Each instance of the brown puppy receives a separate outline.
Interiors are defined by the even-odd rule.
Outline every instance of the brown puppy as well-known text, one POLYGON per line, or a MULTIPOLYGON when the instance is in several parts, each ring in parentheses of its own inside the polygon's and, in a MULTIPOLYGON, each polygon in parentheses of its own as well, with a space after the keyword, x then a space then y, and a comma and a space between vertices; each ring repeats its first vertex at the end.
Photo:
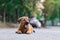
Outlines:
POLYGON ((33 28, 30 24, 29 22, 29 18, 25 16, 24 16, 18 19, 19 24, 20 23, 18 27, 18 29, 16 33, 19 33, 17 34, 21 33, 25 33, 29 34, 33 32, 33 28))

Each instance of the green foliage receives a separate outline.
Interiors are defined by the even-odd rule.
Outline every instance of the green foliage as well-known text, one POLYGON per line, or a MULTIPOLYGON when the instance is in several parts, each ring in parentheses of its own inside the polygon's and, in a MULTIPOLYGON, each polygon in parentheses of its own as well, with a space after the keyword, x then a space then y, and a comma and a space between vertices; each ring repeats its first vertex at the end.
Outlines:
POLYGON ((0 0, 0 14, 4 17, 4 15, 3 14, 4 14, 4 9, 5 9, 5 14, 6 16, 5 17, 7 21, 12 21, 13 20, 13 21, 16 21, 17 20, 17 18, 21 17, 22 16, 26 15, 26 16, 31 16, 31 14, 33 14, 34 11, 36 6, 35 5, 36 5, 36 2, 37 0, 0 0), (3 14, 2 14, 3 13, 3 14))
POLYGON ((59 9, 58 11, 60 4, 60 0, 46 0, 46 2, 44 4, 45 7, 44 11, 47 15, 47 19, 50 20, 54 20, 56 17, 57 19, 57 17, 59 13, 59 9))

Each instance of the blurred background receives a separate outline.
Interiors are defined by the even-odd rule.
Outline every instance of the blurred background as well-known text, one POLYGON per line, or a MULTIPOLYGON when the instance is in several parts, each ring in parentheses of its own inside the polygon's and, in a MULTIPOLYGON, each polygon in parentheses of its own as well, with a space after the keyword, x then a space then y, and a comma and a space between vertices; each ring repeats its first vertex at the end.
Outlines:
POLYGON ((60 26, 60 0, 0 0, 0 27, 5 28, 3 27, 8 27, 6 28, 11 27, 17 27, 18 24, 17 19, 22 16, 28 16, 29 17, 33 15, 36 16, 37 19, 43 22, 44 26, 44 27, 49 26, 60 26))

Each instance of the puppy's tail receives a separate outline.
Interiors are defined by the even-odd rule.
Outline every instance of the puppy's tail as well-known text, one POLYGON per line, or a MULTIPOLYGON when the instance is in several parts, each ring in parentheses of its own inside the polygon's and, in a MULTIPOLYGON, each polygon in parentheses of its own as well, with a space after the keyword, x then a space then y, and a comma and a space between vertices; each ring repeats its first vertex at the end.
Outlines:
POLYGON ((35 30, 32 31, 35 33, 35 30))

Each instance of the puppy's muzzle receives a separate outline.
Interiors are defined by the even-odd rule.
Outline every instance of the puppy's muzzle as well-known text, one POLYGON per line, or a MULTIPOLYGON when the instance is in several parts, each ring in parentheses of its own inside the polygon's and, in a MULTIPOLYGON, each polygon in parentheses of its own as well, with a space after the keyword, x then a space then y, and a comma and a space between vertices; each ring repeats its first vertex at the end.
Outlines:
POLYGON ((28 25, 30 23, 27 21, 26 20, 25 25, 28 25))

